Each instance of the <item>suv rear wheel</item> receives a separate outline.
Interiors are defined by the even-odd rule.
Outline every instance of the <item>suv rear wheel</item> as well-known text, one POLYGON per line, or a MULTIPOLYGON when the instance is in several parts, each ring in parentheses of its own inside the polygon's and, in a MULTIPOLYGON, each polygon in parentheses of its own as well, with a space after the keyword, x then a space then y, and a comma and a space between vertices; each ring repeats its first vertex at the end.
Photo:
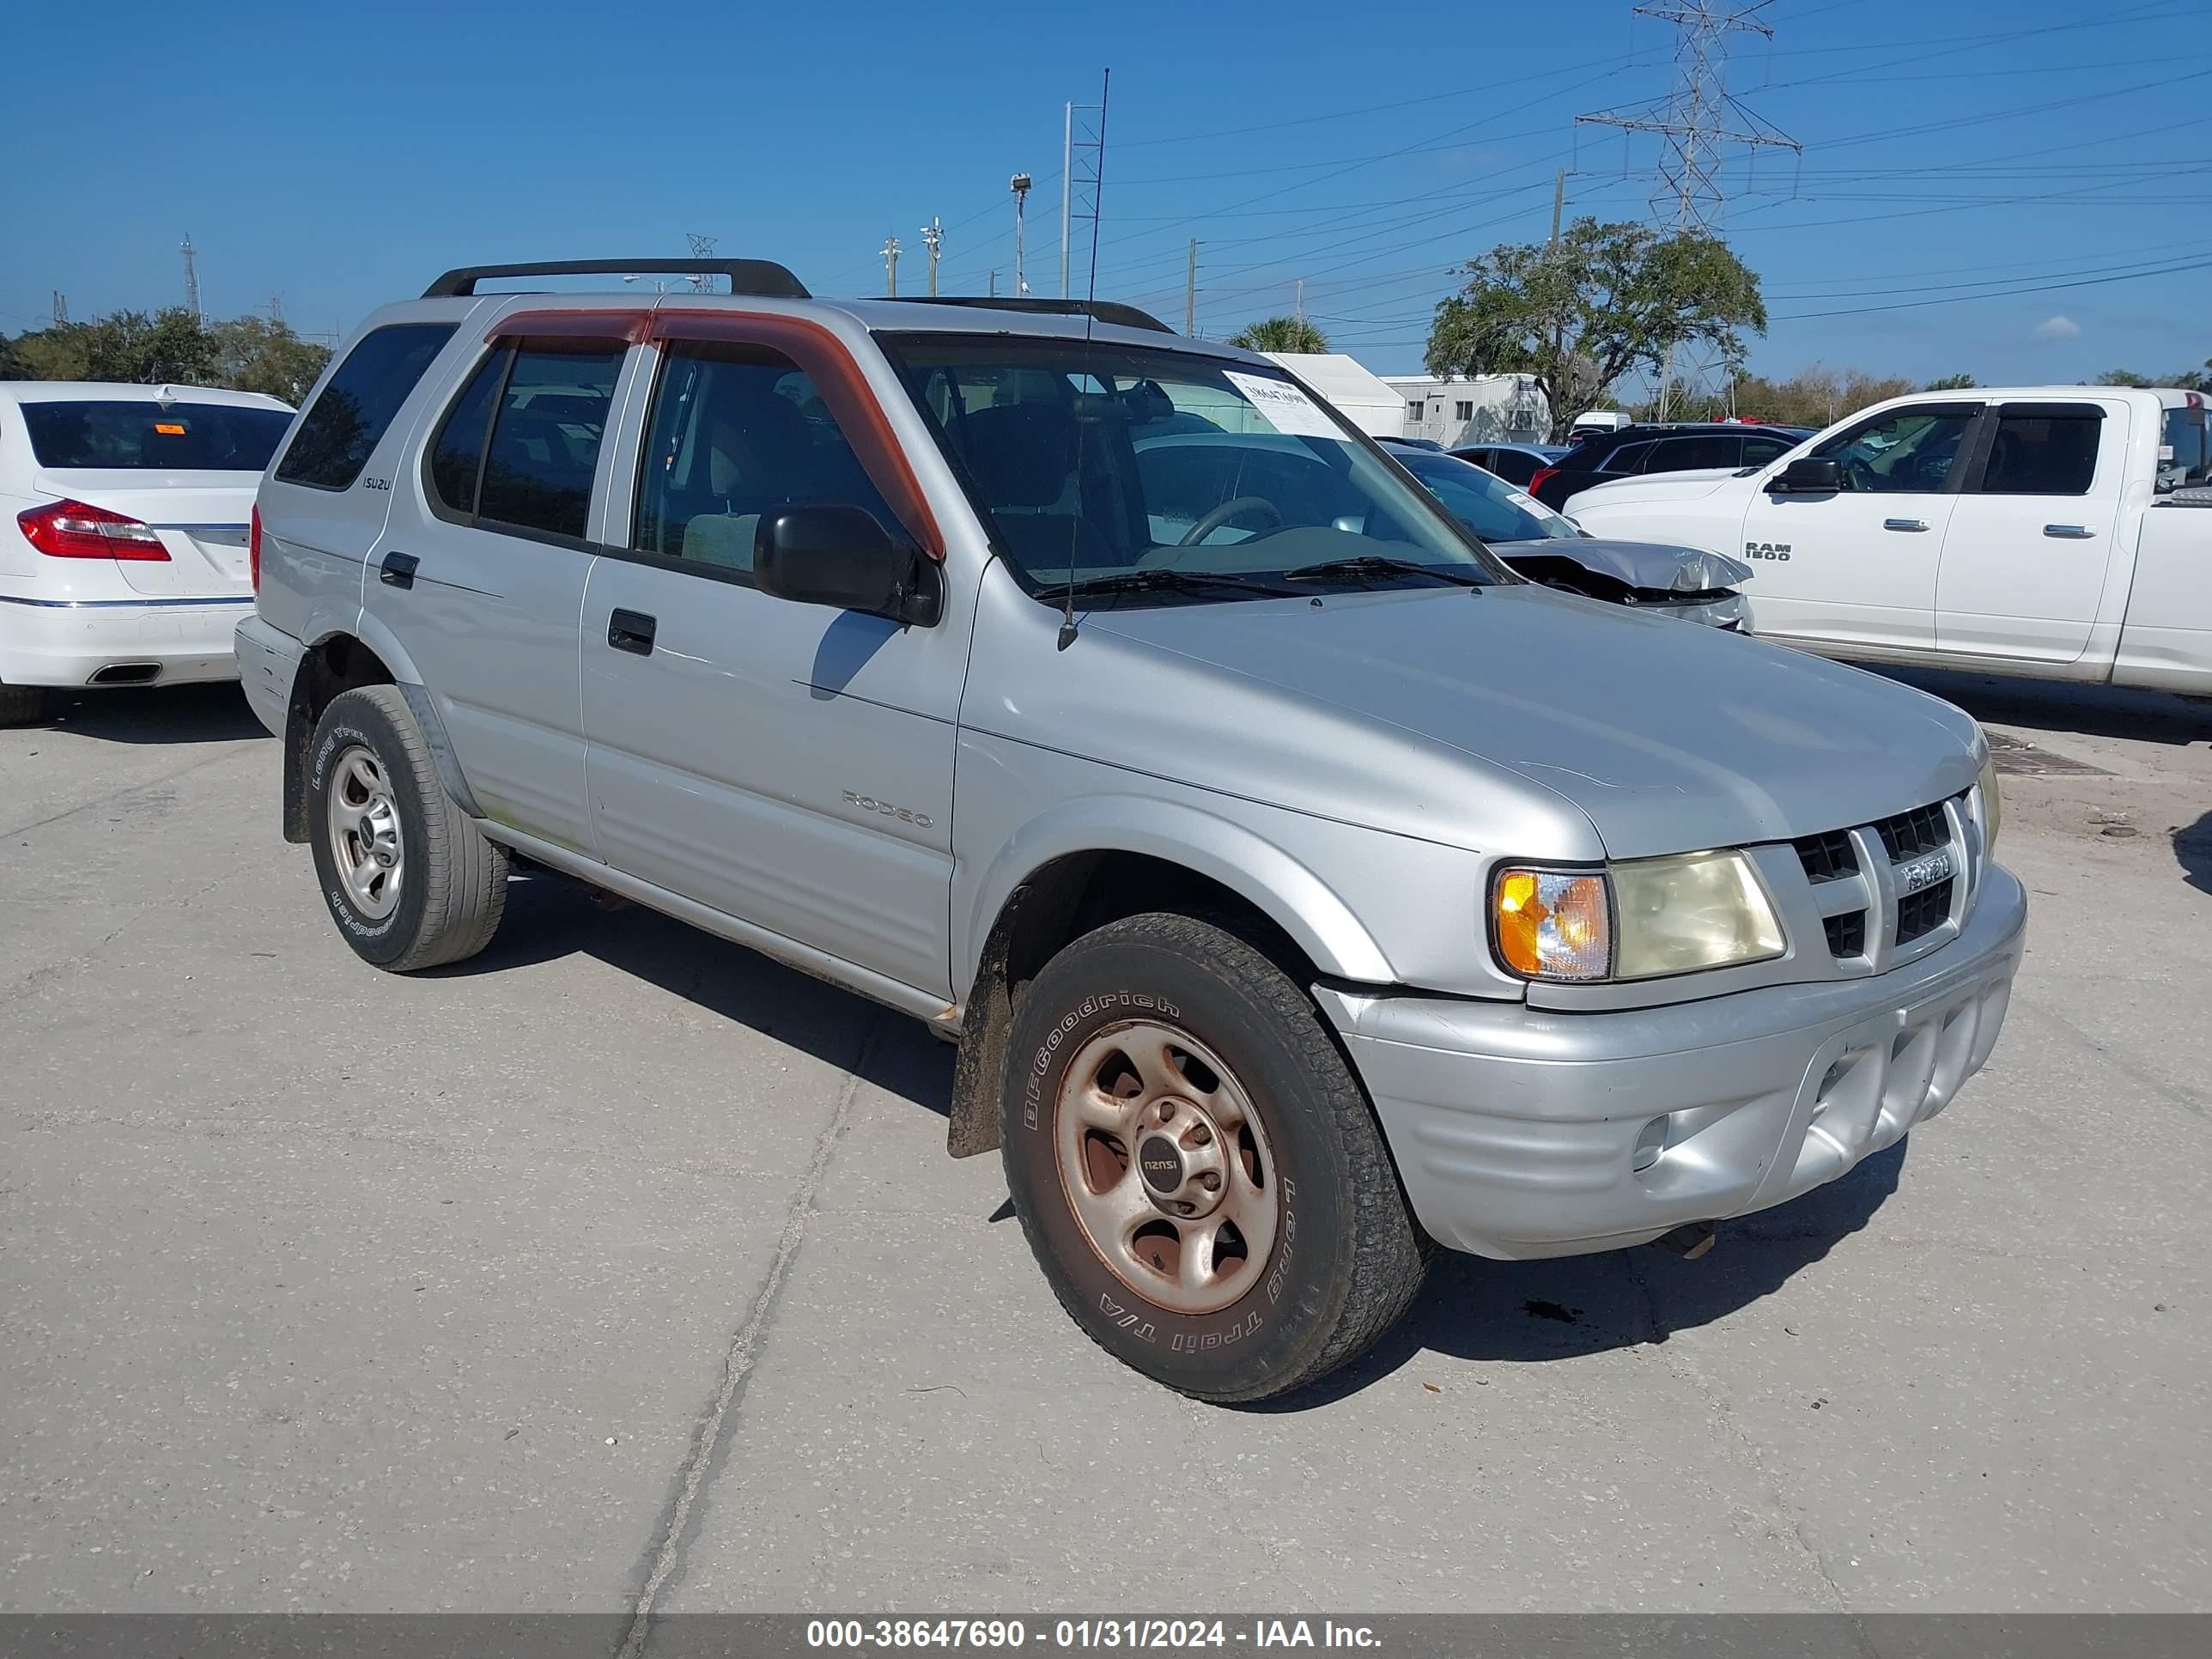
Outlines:
POLYGON ((1365 1351, 1395 1322, 1421 1285, 1425 1254, 1365 1097, 1304 991, 1267 957, 1224 929, 1188 916, 1152 913, 1112 923, 1071 944, 1028 987, 1015 1017, 1001 1104, 1003 1157, 1011 1193, 1034 1253, 1070 1316, 1107 1351, 1142 1373, 1193 1396, 1224 1403, 1262 1400, 1310 1383, 1365 1351))
POLYGON ((483 837, 447 793, 425 740, 398 689, 380 685, 350 690, 334 698, 324 712, 311 743, 307 776, 311 836, 318 875, 326 903, 349 944, 365 960, 392 972, 410 971, 462 960, 480 951, 495 934, 503 913, 508 864, 507 850, 483 837))

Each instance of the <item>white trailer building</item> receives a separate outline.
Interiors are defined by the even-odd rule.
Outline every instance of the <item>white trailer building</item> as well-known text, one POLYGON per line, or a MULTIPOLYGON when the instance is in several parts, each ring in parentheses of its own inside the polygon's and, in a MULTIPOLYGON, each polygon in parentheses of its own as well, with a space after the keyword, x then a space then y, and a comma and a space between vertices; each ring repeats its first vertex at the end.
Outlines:
POLYGON ((1396 434, 1431 440, 1449 448, 1471 444, 1500 442, 1543 443, 1549 441, 1549 402, 1529 374, 1502 374, 1447 379, 1430 375, 1389 377, 1387 384, 1400 400, 1401 423, 1396 434))

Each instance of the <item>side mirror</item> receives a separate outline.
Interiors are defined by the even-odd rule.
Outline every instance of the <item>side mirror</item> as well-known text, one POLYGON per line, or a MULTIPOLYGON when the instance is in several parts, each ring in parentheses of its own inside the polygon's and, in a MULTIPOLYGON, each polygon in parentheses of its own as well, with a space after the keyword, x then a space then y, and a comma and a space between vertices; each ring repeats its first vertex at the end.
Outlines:
POLYGON ((941 586, 934 563, 910 544, 890 535, 873 514, 854 504, 792 506, 763 514, 755 532, 754 575, 760 590, 780 599, 886 617, 900 622, 931 625, 939 619, 941 586))
POLYGON ((1807 457, 1790 462, 1766 485, 1770 494, 1827 494, 1838 492, 1845 487, 1842 464, 1832 459, 1807 457))

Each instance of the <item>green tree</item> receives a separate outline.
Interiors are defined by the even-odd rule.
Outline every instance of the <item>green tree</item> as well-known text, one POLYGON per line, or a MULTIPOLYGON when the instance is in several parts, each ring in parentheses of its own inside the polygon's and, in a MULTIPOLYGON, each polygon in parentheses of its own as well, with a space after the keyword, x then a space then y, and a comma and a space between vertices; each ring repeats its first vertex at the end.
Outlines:
POLYGON ((2095 384, 2107 386, 2142 389, 2153 387, 2159 383, 2148 377, 2125 369, 2109 370, 2099 377, 2095 384))
POLYGON ((325 346, 302 339, 284 323, 249 315, 210 325, 207 331, 212 349, 214 383, 230 389, 264 393, 297 405, 327 364, 331 353, 325 346))
POLYGON ((1502 245, 1458 269, 1463 289, 1438 304, 1425 358, 1430 373, 1445 376, 1483 373, 1522 373, 1533 375, 1549 402, 1555 438, 1566 431, 1577 412, 1601 400, 1616 381, 1633 371, 1663 374, 1671 350, 1685 347, 1717 356, 1732 372, 1741 368, 1744 331, 1763 333, 1767 320, 1757 277, 1718 238, 1700 232, 1664 233, 1634 222, 1601 224, 1586 216, 1565 231, 1555 244, 1502 245))
POLYGON ((1735 410, 1745 417, 1793 426, 1824 427, 1870 405, 1921 389, 1907 378, 1876 376, 1855 368, 1840 373, 1816 363, 1781 382, 1747 375, 1735 387, 1735 410))
POLYGON ((1254 351, 1310 354, 1327 352, 1329 345, 1323 331, 1312 323, 1295 316, 1274 316, 1249 325, 1230 339, 1230 344, 1254 351))
POLYGON ((1972 389, 1978 384, 1972 374, 1958 373, 1936 378, 1929 381, 1921 389, 1930 392, 1954 391, 1972 389))

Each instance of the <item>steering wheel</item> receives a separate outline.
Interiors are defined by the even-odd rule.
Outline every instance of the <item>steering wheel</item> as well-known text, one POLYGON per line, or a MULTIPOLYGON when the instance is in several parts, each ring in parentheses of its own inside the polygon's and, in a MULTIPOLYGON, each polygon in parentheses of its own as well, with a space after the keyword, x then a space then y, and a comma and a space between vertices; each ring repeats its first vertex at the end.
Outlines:
POLYGON ((1847 476, 1853 483, 1853 487, 1863 490, 1878 489, 1881 476, 1875 472, 1870 462, 1862 456, 1851 455, 1845 459, 1844 470, 1847 476))
POLYGON ((1284 520, 1280 512, 1270 500, 1255 495, 1243 495, 1223 502, 1200 517, 1180 539, 1178 545, 1191 546, 1203 541, 1206 536, 1223 527, 1243 513, 1265 513, 1269 522, 1266 528, 1277 529, 1283 526, 1284 520))

